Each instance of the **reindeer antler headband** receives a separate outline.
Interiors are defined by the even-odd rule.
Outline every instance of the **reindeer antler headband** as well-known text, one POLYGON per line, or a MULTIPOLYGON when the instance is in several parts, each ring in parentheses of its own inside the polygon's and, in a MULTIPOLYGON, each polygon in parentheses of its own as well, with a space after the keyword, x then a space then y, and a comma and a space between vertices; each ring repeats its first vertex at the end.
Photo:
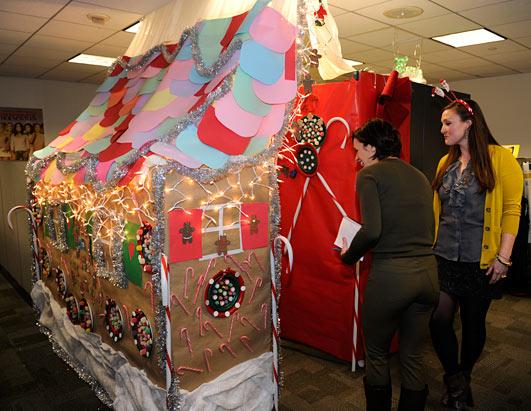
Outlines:
POLYGON ((457 98, 454 92, 450 90, 450 88, 446 80, 440 80, 440 87, 436 86, 432 88, 432 98, 436 94, 441 97, 447 99, 451 102, 455 102, 462 105, 472 115, 474 115, 474 112, 472 108, 465 100, 457 98), (450 93, 453 99, 447 94, 450 93))

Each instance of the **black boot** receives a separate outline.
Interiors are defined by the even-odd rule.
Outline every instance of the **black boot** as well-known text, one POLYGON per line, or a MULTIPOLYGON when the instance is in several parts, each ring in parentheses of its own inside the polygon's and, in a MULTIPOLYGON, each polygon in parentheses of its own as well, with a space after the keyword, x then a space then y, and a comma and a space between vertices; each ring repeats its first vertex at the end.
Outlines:
POLYGON ((411 390, 407 389, 402 386, 398 406, 398 411, 424 411, 428 394, 428 388, 427 384, 423 390, 411 390))
POLYGON ((444 375, 444 382, 447 388, 447 394, 443 397, 442 402, 446 407, 451 408, 457 410, 464 410, 466 406, 467 399, 469 392, 469 384, 465 376, 461 371, 457 373, 452 375, 444 375))
POLYGON ((366 402, 366 411, 391 411, 391 401, 392 393, 391 384, 383 386, 372 385, 368 384, 366 378, 363 379, 365 392, 366 402))
POLYGON ((471 380, 471 372, 467 371, 465 371, 463 372, 468 385, 466 401, 466 405, 470 407, 474 407, 474 402, 472 394, 471 385, 470 386, 471 380))

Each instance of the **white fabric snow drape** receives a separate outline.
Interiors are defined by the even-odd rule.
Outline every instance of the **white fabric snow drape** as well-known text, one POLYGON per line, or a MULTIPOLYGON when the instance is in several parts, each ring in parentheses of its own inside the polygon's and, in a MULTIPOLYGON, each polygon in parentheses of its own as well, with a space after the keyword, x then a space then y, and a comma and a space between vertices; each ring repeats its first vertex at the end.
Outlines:
MULTIPOLYGON (((129 56, 141 55, 154 46, 166 42, 176 42, 184 29, 192 26, 200 20, 231 17, 243 13, 251 8, 257 0, 175 0, 147 15, 143 20, 139 31, 134 38, 125 54, 129 56)), ((338 36, 338 29, 333 17, 329 12, 327 0, 322 0, 323 7, 327 10, 324 27, 317 27, 314 23, 314 12, 318 10, 320 5, 318 0, 307 0, 307 20, 311 45, 322 56, 319 61, 319 73, 323 79, 328 80, 355 70, 342 57, 341 47, 338 36)), ((289 21, 293 24, 297 25, 297 0, 271 0, 271 6, 277 10, 289 21)))

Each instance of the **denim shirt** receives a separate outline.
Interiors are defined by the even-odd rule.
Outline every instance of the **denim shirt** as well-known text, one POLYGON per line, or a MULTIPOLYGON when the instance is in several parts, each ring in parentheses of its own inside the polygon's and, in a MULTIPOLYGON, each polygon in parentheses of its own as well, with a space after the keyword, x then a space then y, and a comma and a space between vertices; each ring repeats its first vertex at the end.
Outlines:
POLYGON ((481 257, 481 247, 483 235, 484 210, 486 191, 480 192, 480 187, 475 177, 470 160, 461 174, 460 170, 461 162, 457 161, 449 166, 443 178, 442 184, 438 191, 441 203, 441 210, 437 242, 434 250, 435 254, 451 261, 470 262, 479 262, 481 257))

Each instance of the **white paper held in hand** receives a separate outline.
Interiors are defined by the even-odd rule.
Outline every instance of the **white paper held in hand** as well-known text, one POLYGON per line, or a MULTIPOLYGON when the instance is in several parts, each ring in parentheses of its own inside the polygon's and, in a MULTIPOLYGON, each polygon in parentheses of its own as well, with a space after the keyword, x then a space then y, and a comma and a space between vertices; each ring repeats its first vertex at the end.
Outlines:
POLYGON ((334 245, 340 248, 344 247, 343 246, 343 237, 347 238, 347 244, 349 247, 353 239, 362 226, 362 225, 346 216, 344 216, 339 227, 338 233, 336 238, 334 242, 334 245))

